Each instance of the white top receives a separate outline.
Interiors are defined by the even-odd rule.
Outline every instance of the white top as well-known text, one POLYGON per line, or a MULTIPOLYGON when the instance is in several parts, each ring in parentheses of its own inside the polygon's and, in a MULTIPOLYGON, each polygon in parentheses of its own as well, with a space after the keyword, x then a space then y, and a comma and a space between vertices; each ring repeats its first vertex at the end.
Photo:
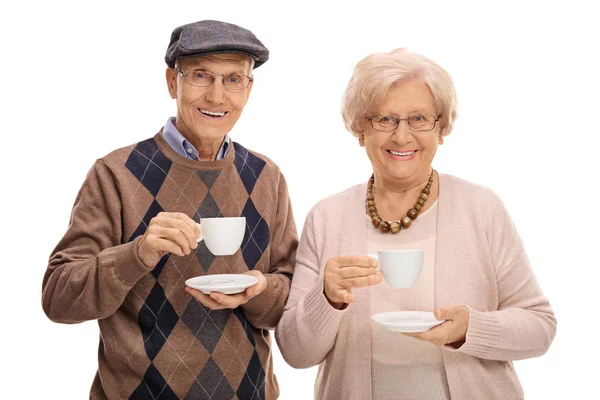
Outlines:
MULTIPOLYGON (((398 399, 449 400, 450 396, 441 351, 436 345, 409 337, 397 332, 392 332, 377 324, 371 323, 372 339, 372 400, 398 399)), ((437 201, 416 219, 408 229, 403 229, 397 234, 383 233, 371 226, 367 231, 368 253, 374 254, 381 250, 424 249, 423 270, 418 280, 412 288, 404 289, 393 289, 384 281, 380 284, 369 288, 370 293, 370 315, 394 311, 433 311, 435 306, 435 257, 437 214, 437 201)))

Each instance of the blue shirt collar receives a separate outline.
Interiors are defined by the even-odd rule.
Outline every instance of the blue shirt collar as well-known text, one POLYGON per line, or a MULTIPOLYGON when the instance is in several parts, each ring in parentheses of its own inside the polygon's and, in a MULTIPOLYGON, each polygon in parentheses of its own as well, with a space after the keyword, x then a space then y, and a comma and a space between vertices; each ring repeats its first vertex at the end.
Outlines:
MULTIPOLYGON (((165 140, 177 153, 183 157, 194 160, 199 160, 199 155, 195 147, 179 132, 175 126, 175 118, 171 116, 168 120, 163 129, 162 134, 165 140)), ((220 148, 215 159, 218 160, 223 159, 227 154, 229 147, 229 136, 227 133, 220 148)))

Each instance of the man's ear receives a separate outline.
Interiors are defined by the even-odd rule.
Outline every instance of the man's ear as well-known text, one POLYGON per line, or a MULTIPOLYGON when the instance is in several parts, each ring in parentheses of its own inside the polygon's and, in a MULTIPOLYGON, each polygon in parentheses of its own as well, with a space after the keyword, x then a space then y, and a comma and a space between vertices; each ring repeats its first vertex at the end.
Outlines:
POLYGON ((359 143, 360 146, 363 147, 365 146, 364 137, 364 135, 360 135, 358 139, 359 143))
POLYGON ((175 99, 177 96, 177 72, 174 68, 168 67, 166 70, 166 79, 169 93, 171 97, 171 98, 175 99))

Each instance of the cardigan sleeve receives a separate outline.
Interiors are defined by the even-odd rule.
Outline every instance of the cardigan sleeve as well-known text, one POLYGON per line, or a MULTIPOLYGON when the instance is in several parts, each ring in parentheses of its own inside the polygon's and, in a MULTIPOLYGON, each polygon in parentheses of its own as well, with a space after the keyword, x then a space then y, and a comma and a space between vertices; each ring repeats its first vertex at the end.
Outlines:
POLYGON ((494 264, 498 293, 498 309, 494 311, 482 311, 469 308, 470 318, 465 343, 457 350, 482 359, 510 361, 540 356, 547 351, 556 333, 556 319, 548 300, 543 294, 529 262, 521 240, 511 219, 500 199, 492 193, 489 210, 491 217, 486 230, 488 242, 494 264))
POLYGON ((289 298, 282 317, 276 329, 275 336, 282 355, 286 362, 294 368, 307 368, 320 364, 326 357, 329 351, 333 348, 343 315, 348 311, 349 307, 344 310, 337 310, 329 304, 323 292, 322 249, 323 235, 318 235, 317 226, 323 226, 324 222, 316 222, 318 205, 308 213, 301 237, 296 260, 296 265, 289 298))
POLYGON ((284 176, 279 172, 279 179, 277 205, 277 209, 270 241, 270 265, 268 273, 263 274, 267 281, 267 288, 257 296, 241 306, 249 322, 255 327, 261 329, 274 329, 279 321, 284 310, 284 306, 289 294, 298 243, 298 237, 287 186, 284 176))
POLYGON ((75 201, 67 231, 52 253, 42 284, 42 306, 47 316, 53 321, 63 323, 77 323, 89 320, 106 318, 114 313, 121 305, 132 287, 150 270, 139 257, 137 250, 138 239, 123 245, 121 241, 121 220, 120 197, 116 178, 102 160, 98 160, 88 173, 75 201))

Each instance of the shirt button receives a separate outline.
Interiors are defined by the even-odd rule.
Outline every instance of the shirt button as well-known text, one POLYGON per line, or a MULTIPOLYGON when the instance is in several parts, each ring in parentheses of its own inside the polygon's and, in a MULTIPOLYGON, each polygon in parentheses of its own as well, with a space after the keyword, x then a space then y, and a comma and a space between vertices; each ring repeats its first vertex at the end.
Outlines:
POLYGON ((191 154, 193 151, 193 149, 191 148, 187 148, 187 152, 191 154))

